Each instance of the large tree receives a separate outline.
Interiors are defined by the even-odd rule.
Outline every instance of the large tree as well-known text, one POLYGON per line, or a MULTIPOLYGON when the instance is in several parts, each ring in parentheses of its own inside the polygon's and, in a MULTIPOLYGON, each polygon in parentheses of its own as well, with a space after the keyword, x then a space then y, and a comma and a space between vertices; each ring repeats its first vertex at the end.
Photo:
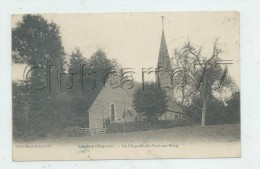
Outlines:
POLYGON ((99 49, 90 57, 89 62, 89 69, 96 74, 97 77, 99 78, 103 76, 105 72, 113 68, 114 66, 110 59, 107 58, 106 54, 103 50, 99 49))
POLYGON ((60 30, 59 26, 52 22, 49 22, 40 15, 35 15, 27 14, 23 16, 21 21, 17 23, 15 27, 12 30, 12 51, 13 55, 12 59, 14 63, 23 63, 29 65, 31 69, 30 76, 26 77, 32 85, 34 92, 39 92, 42 94, 47 91, 51 92, 51 89, 56 87, 56 90, 52 90, 53 94, 57 89, 58 85, 58 81, 57 70, 64 68, 65 60, 65 54, 61 39, 60 30), (39 89, 45 89, 43 90, 37 90, 39 89))
POLYGON ((140 87, 134 92, 133 97, 133 106, 138 113, 143 113, 144 117, 145 115, 149 121, 152 121, 157 120, 160 115, 166 112, 167 108, 167 96, 165 91, 155 83, 146 83, 144 84, 144 88, 142 87, 140 87))
POLYGON ((218 39, 216 39, 213 44, 213 50, 211 55, 207 56, 202 56, 202 47, 196 48, 188 41, 180 51, 176 51, 175 59, 178 72, 175 79, 178 84, 175 85, 177 89, 179 88, 181 92, 181 97, 182 103, 186 102, 186 103, 190 104, 198 98, 201 102, 200 106, 201 114, 201 126, 204 127, 206 123, 206 116, 208 104, 212 95, 220 95, 227 94, 230 89, 234 89, 234 83, 232 79, 229 75, 227 70, 227 66, 221 64, 220 53, 221 55, 223 51, 218 47, 218 39))
POLYGON ((62 45, 60 32, 59 28, 56 24, 52 22, 50 23, 40 15, 34 15, 28 14, 23 16, 22 20, 12 29, 12 51, 19 54, 13 56, 13 61, 15 62, 18 60, 27 64, 36 66, 43 65, 49 63, 53 64, 57 66, 62 66, 64 63, 64 49, 62 45))
MULTIPOLYGON (((29 128, 33 130, 33 135, 41 135, 41 131, 44 134, 52 129, 56 128, 52 126, 62 126, 56 122, 64 117, 64 111, 62 110, 64 102, 59 98, 63 98, 58 91, 58 81, 57 70, 63 69, 65 61, 65 56, 64 49, 62 45, 61 37, 59 27, 54 22, 49 22, 40 15, 34 15, 28 14, 23 16, 21 21, 12 29, 12 61, 15 63, 23 63, 28 65, 30 70, 30 74, 27 78, 27 85, 23 86, 12 86, 15 88, 24 88, 29 95, 30 98, 26 100, 28 107, 25 114, 29 115, 26 119, 30 125, 29 128), (49 70, 49 65, 53 66, 49 70)), ((14 106, 18 106, 18 100, 14 99, 14 106)), ((13 96, 15 99, 20 94, 17 92, 13 96)), ((16 108, 13 109, 17 112, 16 108)))
POLYGON ((84 57, 80 49, 79 48, 75 48, 74 51, 73 50, 70 56, 69 66, 69 70, 70 69, 76 72, 80 72, 81 68, 83 64, 88 64, 88 60, 84 57))

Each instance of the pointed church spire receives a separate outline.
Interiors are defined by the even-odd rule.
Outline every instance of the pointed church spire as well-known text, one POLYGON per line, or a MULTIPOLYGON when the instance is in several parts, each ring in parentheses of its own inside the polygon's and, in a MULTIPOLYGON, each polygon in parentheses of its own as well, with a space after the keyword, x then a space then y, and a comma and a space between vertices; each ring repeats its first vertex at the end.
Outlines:
POLYGON ((157 74, 157 80, 156 80, 161 87, 165 89, 167 95, 171 98, 173 98, 173 87, 171 79, 172 79, 171 76, 170 69, 171 71, 171 61, 169 55, 165 38, 164 29, 164 16, 162 16, 162 33, 160 47, 159 52, 158 63, 157 67, 159 72, 157 74))
POLYGON ((166 68, 169 69, 171 68, 170 60, 167 47, 164 33, 164 16, 162 16, 162 34, 159 53, 158 63, 158 67, 164 67, 166 70, 166 68))

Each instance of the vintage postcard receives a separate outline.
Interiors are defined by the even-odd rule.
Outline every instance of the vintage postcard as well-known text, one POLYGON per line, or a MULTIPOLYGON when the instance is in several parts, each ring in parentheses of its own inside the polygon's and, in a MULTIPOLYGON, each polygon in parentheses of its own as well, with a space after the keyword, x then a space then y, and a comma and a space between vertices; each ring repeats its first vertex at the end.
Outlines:
POLYGON ((240 157, 241 153, 240 130, 240 19, 239 12, 234 11, 216 12, 110 13, 50 14, 12 14, 12 97, 13 161, 51 160, 88 160, 111 159, 140 159, 240 157))

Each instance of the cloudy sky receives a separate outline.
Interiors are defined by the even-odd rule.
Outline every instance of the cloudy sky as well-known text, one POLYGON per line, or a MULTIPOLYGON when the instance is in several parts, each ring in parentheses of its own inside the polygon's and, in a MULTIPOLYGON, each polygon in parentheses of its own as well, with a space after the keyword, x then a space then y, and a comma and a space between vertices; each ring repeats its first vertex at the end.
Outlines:
MULTIPOLYGON (((124 67, 130 68, 134 68, 136 73, 135 78, 136 81, 141 81, 141 74, 142 68, 156 67, 158 58, 160 42, 162 30, 162 25, 161 16, 165 16, 164 27, 166 40, 170 57, 173 57, 174 49, 180 49, 188 39, 197 47, 203 46, 203 56, 210 56, 212 53, 214 40, 219 37, 220 46, 225 52, 220 57, 226 60, 233 60, 233 65, 229 65, 228 70, 239 86, 239 55, 240 51, 239 46, 239 14, 236 12, 169 12, 167 13, 123 13, 101 14, 42 14, 42 16, 50 22, 52 21, 60 26, 62 41, 66 53, 70 54, 76 47, 80 48, 84 56, 88 58, 99 48, 103 48, 107 54, 108 58, 115 59, 124 67)), ((12 19, 12 25, 14 28, 18 21, 21 21, 22 15, 14 15, 12 19)))

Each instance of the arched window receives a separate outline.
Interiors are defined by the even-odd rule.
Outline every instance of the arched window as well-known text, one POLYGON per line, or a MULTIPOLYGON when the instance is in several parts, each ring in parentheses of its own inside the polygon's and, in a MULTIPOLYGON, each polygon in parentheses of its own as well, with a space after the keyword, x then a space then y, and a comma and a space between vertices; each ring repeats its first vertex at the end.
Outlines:
POLYGON ((111 104, 111 121, 114 121, 115 119, 115 108, 114 104, 111 104))

